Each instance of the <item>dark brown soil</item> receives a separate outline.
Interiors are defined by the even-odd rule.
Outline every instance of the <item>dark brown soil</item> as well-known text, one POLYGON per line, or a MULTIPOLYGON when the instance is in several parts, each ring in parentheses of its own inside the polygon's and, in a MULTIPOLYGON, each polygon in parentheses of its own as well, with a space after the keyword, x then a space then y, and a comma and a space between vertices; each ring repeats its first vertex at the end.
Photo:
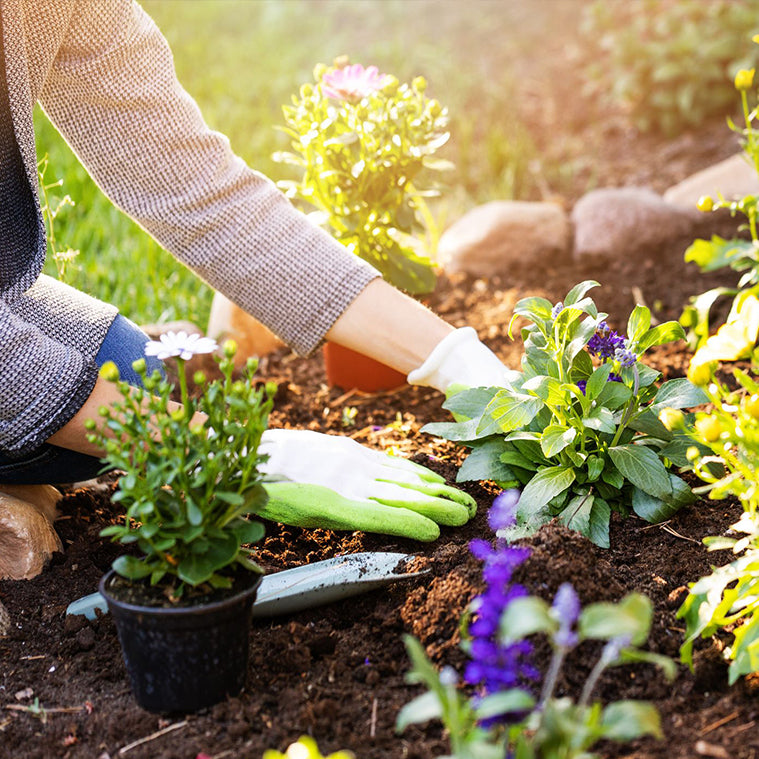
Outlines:
MULTIPOLYGON (((431 759, 449 750, 440 725, 393 732, 398 709, 420 692, 403 681, 408 667, 401 634, 417 635, 436 662, 461 669, 465 657, 458 647, 460 615, 482 586, 479 565, 468 553, 469 539, 490 535, 484 515, 498 489, 487 483, 465 485, 480 505, 476 518, 464 528, 444 529, 440 539, 429 545, 361 533, 345 534, 269 525, 259 558, 270 572, 354 551, 385 550, 414 553, 430 574, 296 616, 254 622, 247 689, 241 694, 199 714, 162 717, 142 711, 132 699, 112 619, 106 616, 92 622, 63 615, 69 602, 93 591, 119 550, 97 534, 118 515, 109 499, 112 481, 100 487, 69 491, 61 505, 62 517, 56 524, 66 549, 39 578, 25 582, 0 582, 0 598, 14 621, 9 635, 0 639, 0 756, 28 759, 68 758, 194 759, 200 751, 214 757, 260 758, 265 747, 283 749, 302 734, 314 735, 325 752, 351 748, 359 759, 431 759)), ((651 526, 635 518, 613 520, 609 551, 551 524, 531 540, 532 554, 518 577, 533 592, 549 599, 562 581, 571 581, 584 602, 618 599, 634 589, 650 596, 656 609, 649 649, 677 658, 684 625, 674 617, 688 584, 725 557, 705 552, 701 538, 723 532, 738 516, 735 503, 699 501, 663 525, 651 526)), ((637 299, 642 298, 660 320, 677 317, 689 296, 731 277, 703 276, 682 261, 685 240, 664 249, 580 268, 566 262, 534 262, 500 280, 443 279, 430 305, 455 325, 471 324, 508 365, 518 366, 521 346, 507 338, 507 328, 515 301, 530 293, 558 300, 580 279, 595 278, 604 286, 593 293, 599 305, 620 328, 637 299)), ((645 739, 624 747, 600 746, 603 757, 753 759, 759 756, 759 681, 752 677, 729 688, 719 651, 723 640, 697 645, 695 672, 682 668, 671 685, 649 666, 625 666, 605 674, 597 694, 601 699, 642 698, 653 700, 662 714, 664 741, 645 739)), ((454 481, 462 451, 419 432, 424 423, 446 419, 438 392, 416 388, 369 396, 326 387, 321 357, 298 359, 283 351, 262 362, 261 374, 280 383, 272 424, 348 435, 369 446, 411 456, 454 481), (356 408, 355 417, 344 426, 346 408, 356 408)), ((552 113, 563 113, 574 134, 562 142, 561 124, 536 117, 535 137, 544 149, 562 150, 578 158, 586 145, 594 145, 592 172, 601 187, 648 183, 658 191, 735 151, 735 138, 720 120, 672 141, 636 135, 616 122, 601 132, 591 124, 594 110, 557 76, 552 113)), ((577 695, 597 652, 580 649, 564 670, 561 692, 577 695)), ((650 361, 668 378, 683 376, 689 356, 685 344, 654 351, 650 361)), ((580 195, 580 184, 567 197, 568 205, 580 195)), ((560 50, 556 51, 554 72, 561 70, 560 50)))

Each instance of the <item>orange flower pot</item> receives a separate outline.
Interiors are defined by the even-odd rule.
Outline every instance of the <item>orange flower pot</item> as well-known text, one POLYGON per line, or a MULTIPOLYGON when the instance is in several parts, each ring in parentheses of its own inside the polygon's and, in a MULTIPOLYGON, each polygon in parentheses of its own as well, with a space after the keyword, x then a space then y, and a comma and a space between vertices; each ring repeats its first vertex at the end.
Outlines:
POLYGON ((345 390, 355 389, 365 392, 376 392, 398 388, 406 383, 406 376, 402 373, 365 355, 331 342, 327 342, 323 347, 323 353, 327 378, 330 385, 339 387, 345 390))

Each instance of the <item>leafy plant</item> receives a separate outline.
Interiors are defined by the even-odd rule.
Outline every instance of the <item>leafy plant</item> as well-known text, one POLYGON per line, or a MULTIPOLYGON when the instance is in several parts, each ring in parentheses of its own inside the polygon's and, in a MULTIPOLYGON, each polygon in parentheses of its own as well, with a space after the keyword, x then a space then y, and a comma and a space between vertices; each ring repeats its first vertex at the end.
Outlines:
POLYGON ((210 338, 168 333, 147 346, 145 351, 160 358, 176 357, 181 408, 171 400, 174 387, 157 373, 147 377, 144 358, 134 362, 145 388, 135 388, 120 379, 114 363, 104 365, 100 375, 116 383, 124 399, 112 408, 101 407, 101 424, 89 419, 89 439, 103 448, 108 466, 123 471, 113 500, 126 507, 125 523, 107 527, 100 533, 125 544, 135 543, 144 556, 121 556, 114 563, 114 570, 131 581, 149 577, 150 583, 178 583, 170 595, 180 597, 186 584, 193 586, 208 583, 214 587, 230 587, 230 572, 236 566, 260 572, 245 545, 257 542, 263 535, 263 525, 246 517, 266 505, 267 495, 261 483, 257 451, 262 432, 266 429, 275 387, 256 387, 253 378, 257 362, 249 359, 242 377, 233 381, 235 343, 225 342, 223 358, 216 359, 224 379, 209 382, 203 372, 195 372, 194 380, 201 390, 197 398, 189 395, 185 361, 198 353, 211 353, 217 346, 210 338))
POLYGON ((731 103, 731 93, 726 84, 739 68, 746 68, 756 61, 756 54, 746 55, 738 52, 746 34, 757 30, 758 0, 645 0, 633 3, 611 3, 597 0, 584 11, 582 30, 591 51, 585 69, 586 76, 593 82, 595 92, 624 108, 637 128, 643 131, 657 130, 672 135, 703 122, 707 117, 726 112, 731 103))
POLYGON ((690 407, 706 401, 703 392, 682 378, 655 385, 661 375, 638 360, 648 348, 682 338, 683 328, 674 321, 651 327, 649 309, 637 305, 629 317, 626 337, 610 329, 587 292, 599 283, 587 280, 573 288, 563 301, 554 305, 544 298, 532 297, 518 301, 513 312, 531 322, 521 331, 525 347, 521 378, 503 387, 466 389, 448 399, 444 405, 459 421, 428 424, 422 429, 466 446, 472 450, 459 472, 458 481, 490 479, 504 485, 524 485, 514 537, 530 533, 555 517, 602 547, 609 547, 609 522, 612 509, 628 515, 630 509, 649 522, 662 521, 695 498, 687 484, 670 470, 673 465, 686 466, 687 437, 667 430, 657 417, 662 407, 690 407))
POLYGON ((410 85, 401 83, 394 77, 378 73, 377 67, 365 67, 342 60, 333 67, 317 66, 314 73, 315 83, 302 85, 292 104, 283 108, 286 124, 284 130, 292 139, 292 152, 278 152, 274 159, 297 167, 302 173, 301 180, 279 182, 291 197, 299 198, 318 210, 316 215, 347 248, 379 270, 387 281, 413 294, 430 292, 435 286, 434 262, 428 253, 435 248, 438 234, 424 197, 438 193, 426 182, 423 170, 450 168, 450 163, 431 157, 448 139, 446 110, 435 100, 426 96, 427 83, 423 77, 416 77, 410 85), (415 235, 427 233, 427 251, 415 235))
MULTIPOLYGON (((693 425, 686 429, 696 444, 687 452, 696 473, 706 484, 695 492, 706 493, 711 499, 738 498, 745 512, 730 529, 733 536, 707 537, 704 541, 710 551, 729 550, 738 557, 727 565, 715 568, 711 574, 690 585, 688 594, 677 615, 686 621, 686 639, 681 649, 681 659, 692 667, 692 648, 698 638, 709 638, 719 631, 733 633, 733 643, 724 650, 725 658, 730 661, 729 682, 734 683, 740 676, 759 671, 759 384, 745 372, 736 369, 733 374, 739 389, 732 390, 708 372, 701 375, 711 406, 709 412, 699 412, 693 425)), ((684 427, 684 421, 676 417, 671 421, 684 427)))
MULTIPOLYGON (((413 665, 408 681, 425 685, 427 691, 402 708, 397 720, 398 731, 411 724, 441 719, 447 730, 454 758, 501 759, 508 756, 517 759, 592 759, 589 749, 600 739, 627 741, 645 734, 661 737, 659 717, 654 707, 646 702, 625 700, 603 705, 591 697, 605 668, 631 662, 647 662, 660 666, 670 680, 676 672, 671 659, 638 649, 648 638, 652 617, 652 605, 644 595, 630 594, 617 603, 598 603, 582 608, 571 584, 561 585, 551 605, 511 583, 511 573, 529 554, 498 539, 494 548, 485 547, 485 541, 473 541, 472 552, 484 561, 485 593, 474 600, 470 608, 469 638, 462 644, 470 658, 463 680, 477 689, 470 695, 460 687, 457 673, 449 666, 437 672, 417 640, 408 635, 404 640, 413 665), (586 639, 607 641, 578 698, 556 696, 555 691, 565 657, 586 639), (531 686, 540 676, 531 661, 530 635, 546 634, 553 652, 537 698, 531 686)), ((497 498, 489 515, 491 527, 501 532, 514 519, 517 496, 507 492, 497 498)))
MULTIPOLYGON (((690 304, 684 309, 680 321, 689 330, 688 337, 691 348, 697 351, 696 364, 714 360, 736 360, 749 357, 756 343, 759 330, 759 238, 757 231, 757 196, 749 195, 739 199, 726 199, 720 195, 716 200, 709 196, 700 197, 698 208, 705 213, 727 209, 733 217, 740 213, 745 216, 746 222, 740 229, 748 232, 751 238, 726 240, 715 234, 710 240, 698 239, 685 251, 685 261, 696 263, 704 273, 729 268, 742 273, 736 288, 716 287, 692 298, 690 304), (710 312, 713 305, 722 297, 732 297, 733 301, 726 322, 715 335, 711 335, 710 312)), ((740 134, 745 158, 759 176, 759 132, 754 126, 758 113, 755 96, 753 106, 749 104, 748 93, 753 87, 755 69, 741 70, 735 75, 735 87, 740 94, 744 127, 740 129, 730 120, 730 128, 740 134)), ((753 40, 759 43, 759 34, 753 40)))

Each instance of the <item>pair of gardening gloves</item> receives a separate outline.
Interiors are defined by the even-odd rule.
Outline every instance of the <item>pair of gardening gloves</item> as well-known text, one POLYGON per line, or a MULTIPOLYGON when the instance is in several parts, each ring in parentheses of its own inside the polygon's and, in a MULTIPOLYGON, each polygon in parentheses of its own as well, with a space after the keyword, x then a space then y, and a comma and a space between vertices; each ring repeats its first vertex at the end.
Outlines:
MULTIPOLYGON (((270 458, 261 466, 269 499, 259 516, 286 524, 309 528, 319 527, 340 530, 358 530, 393 535, 425 541, 435 540, 440 534, 439 525, 460 526, 467 522, 476 512, 476 503, 469 495, 446 484, 443 478, 423 466, 367 448, 349 438, 302 430, 273 429, 264 432, 259 450, 270 458)), ((448 395, 464 387, 501 386, 517 373, 510 370, 479 340, 474 329, 467 327, 452 332, 438 344, 423 365, 408 375, 408 383, 432 387, 448 395)))

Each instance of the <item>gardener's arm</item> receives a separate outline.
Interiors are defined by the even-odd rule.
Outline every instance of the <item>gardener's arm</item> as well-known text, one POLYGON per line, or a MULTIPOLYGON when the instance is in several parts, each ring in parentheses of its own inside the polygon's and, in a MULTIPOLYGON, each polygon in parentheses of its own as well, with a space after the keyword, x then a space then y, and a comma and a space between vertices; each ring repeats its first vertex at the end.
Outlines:
POLYGON ((326 334, 329 339, 379 360, 408 375, 409 383, 433 387, 445 393, 454 385, 467 386, 501 386, 512 373, 479 339, 472 328, 455 329, 417 301, 405 295, 384 281, 377 279, 368 284, 326 334))

